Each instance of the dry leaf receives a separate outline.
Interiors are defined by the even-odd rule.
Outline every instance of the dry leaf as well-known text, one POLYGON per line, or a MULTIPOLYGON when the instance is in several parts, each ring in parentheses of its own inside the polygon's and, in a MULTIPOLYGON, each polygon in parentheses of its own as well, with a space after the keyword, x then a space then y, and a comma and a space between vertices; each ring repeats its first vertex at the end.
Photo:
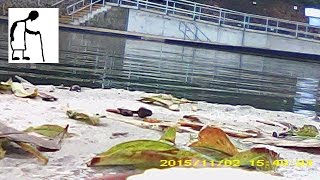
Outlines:
POLYGON ((216 150, 226 154, 232 156, 238 153, 238 151, 234 145, 231 142, 227 136, 225 132, 218 128, 212 127, 208 127, 199 132, 198 141, 191 144, 190 147, 195 147, 206 148, 216 150))
POLYGON ((98 125, 100 123, 100 119, 99 117, 94 115, 90 115, 83 113, 77 112, 72 110, 68 110, 66 113, 69 118, 80 121, 84 122, 91 125, 98 125))
POLYGON ((28 97, 30 98, 34 98, 38 96, 38 90, 37 88, 26 90, 24 88, 22 84, 21 83, 13 82, 12 81, 11 88, 11 89, 15 96, 24 98, 28 97))

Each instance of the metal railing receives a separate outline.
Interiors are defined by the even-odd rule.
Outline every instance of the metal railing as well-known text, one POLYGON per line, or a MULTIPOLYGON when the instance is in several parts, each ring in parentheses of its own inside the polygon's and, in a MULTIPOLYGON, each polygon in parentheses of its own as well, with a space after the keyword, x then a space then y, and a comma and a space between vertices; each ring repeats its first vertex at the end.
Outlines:
POLYGON ((72 16, 72 19, 74 19, 74 14, 78 12, 87 8, 89 8, 89 13, 93 12, 92 11, 92 8, 94 5, 99 3, 104 5, 105 4, 105 0, 81 0, 77 2, 68 6, 67 7, 67 14, 72 16))
POLYGON ((51 5, 51 7, 54 7, 59 5, 63 3, 64 2, 66 1, 64 0, 60 0, 56 2, 51 5))
POLYGON ((93 5, 99 3, 103 5, 107 4, 109 5, 146 10, 151 10, 154 12, 159 12, 168 15, 182 17, 197 21, 203 21, 203 22, 216 24, 220 26, 224 26, 242 29, 242 30, 247 31, 247 30, 264 32, 304 39, 320 40, 320 27, 312 26, 306 23, 292 21, 244 13, 222 8, 217 7, 184 0, 94 0, 82 0, 67 7, 68 14, 71 15, 85 8, 90 7, 90 13, 93 5))
POLYGON ((201 31, 199 27, 194 23, 189 23, 181 21, 179 24, 179 29, 184 35, 184 39, 186 39, 198 41, 204 41, 211 42, 210 38, 207 37, 205 33, 201 31), (190 35, 191 33, 191 37, 190 35))

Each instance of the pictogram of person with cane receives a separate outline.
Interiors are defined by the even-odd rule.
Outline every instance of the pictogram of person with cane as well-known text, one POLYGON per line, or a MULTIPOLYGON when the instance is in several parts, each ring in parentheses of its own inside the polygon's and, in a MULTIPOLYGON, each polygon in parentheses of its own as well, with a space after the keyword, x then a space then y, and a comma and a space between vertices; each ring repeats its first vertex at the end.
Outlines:
POLYGON ((26 33, 40 36, 41 49, 42 53, 43 62, 45 62, 43 52, 43 47, 41 33, 38 31, 32 31, 28 29, 27 28, 27 21, 29 20, 33 21, 37 19, 39 17, 39 13, 36 11, 31 11, 26 19, 14 22, 10 30, 10 42, 12 50, 13 50, 12 55, 12 60, 20 60, 20 58, 14 55, 15 53, 15 51, 22 51, 22 59, 25 60, 30 60, 30 58, 24 56, 24 52, 25 52, 27 48, 26 45, 26 33))

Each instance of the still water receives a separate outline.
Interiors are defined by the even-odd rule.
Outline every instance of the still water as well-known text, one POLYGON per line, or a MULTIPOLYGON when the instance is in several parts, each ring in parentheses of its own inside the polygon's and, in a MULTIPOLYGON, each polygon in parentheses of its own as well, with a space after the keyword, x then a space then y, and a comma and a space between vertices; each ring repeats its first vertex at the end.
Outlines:
POLYGON ((158 42, 143 41, 110 36, 64 31, 60 31, 60 64, 7 64, 7 57, 7 28, 6 24, 0 24, 0 80, 4 81, 15 75, 23 77, 35 84, 71 85, 76 84, 83 86, 98 88, 118 88, 159 93, 169 93, 179 97, 215 103, 221 103, 237 105, 250 105, 258 108, 282 111, 290 111, 310 115, 320 112, 320 94, 319 90, 320 70, 320 63, 303 62, 226 52, 214 50, 209 50, 193 47, 188 47, 166 44, 158 42))

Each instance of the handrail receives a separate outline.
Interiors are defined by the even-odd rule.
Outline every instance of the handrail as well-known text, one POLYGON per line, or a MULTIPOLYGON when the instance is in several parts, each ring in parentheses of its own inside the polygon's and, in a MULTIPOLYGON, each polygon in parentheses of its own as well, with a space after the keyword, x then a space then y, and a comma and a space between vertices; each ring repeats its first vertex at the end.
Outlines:
POLYGON ((190 38, 187 34, 187 32, 191 32, 193 35, 195 40, 201 41, 201 38, 200 40, 198 32, 207 40, 205 41, 211 42, 211 40, 205 35, 206 34, 202 32, 197 25, 193 23, 189 23, 189 24, 193 25, 195 29, 194 28, 195 32, 188 26, 188 23, 182 21, 179 24, 179 30, 184 34, 184 38, 185 40, 187 36, 190 39, 188 40, 193 40, 193 38, 190 38), (184 26, 184 29, 181 29, 182 25, 184 26))
POLYGON ((102 1, 104 6, 105 2, 105 0, 81 0, 79 1, 74 3, 68 6, 67 6, 66 10, 67 8, 67 14, 72 16, 72 20, 74 18, 73 15, 78 12, 89 7, 89 12, 92 12, 92 6, 96 4, 101 2, 102 1), (70 7, 72 11, 70 13, 70 7), (79 6, 79 8, 76 7, 79 6))
POLYGON ((61 0, 59 1, 58 1, 51 5, 51 7, 54 7, 64 2, 66 0, 61 0))
POLYGON ((90 7, 90 12, 94 4, 102 2, 104 6, 106 2, 111 5, 121 6, 129 8, 142 9, 158 11, 167 15, 182 16, 197 21, 199 20, 208 23, 214 23, 220 26, 228 26, 244 30, 263 31, 268 33, 272 33, 291 36, 297 38, 303 38, 307 39, 320 40, 320 27, 312 26, 306 23, 293 21, 245 13, 222 8, 184 0, 165 0, 152 2, 153 0, 81 0, 67 7, 68 14, 71 15, 85 8, 90 7))

